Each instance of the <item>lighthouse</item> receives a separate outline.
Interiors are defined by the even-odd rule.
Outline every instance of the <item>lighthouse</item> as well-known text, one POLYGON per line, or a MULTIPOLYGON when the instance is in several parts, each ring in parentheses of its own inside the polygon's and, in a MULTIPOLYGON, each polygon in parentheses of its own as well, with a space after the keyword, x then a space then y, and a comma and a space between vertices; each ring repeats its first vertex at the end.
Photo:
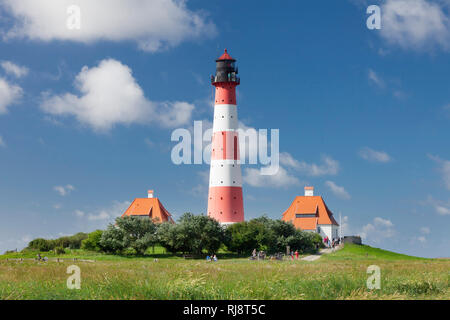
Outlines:
POLYGON ((240 85, 240 80, 237 74, 236 60, 231 57, 225 48, 224 54, 216 60, 216 71, 215 75, 210 77, 212 84, 215 88, 215 99, 211 156, 209 188, 208 203, 208 216, 215 219, 224 225, 244 221, 242 182, 240 163, 238 128, 238 119, 236 97, 236 86, 240 85))

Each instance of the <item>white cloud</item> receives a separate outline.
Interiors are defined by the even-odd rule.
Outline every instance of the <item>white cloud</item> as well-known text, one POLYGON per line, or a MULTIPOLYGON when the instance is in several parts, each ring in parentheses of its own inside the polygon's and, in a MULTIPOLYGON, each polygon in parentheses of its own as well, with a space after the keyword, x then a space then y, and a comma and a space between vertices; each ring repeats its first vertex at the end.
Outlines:
POLYGON ((85 212, 80 210, 75 210, 75 214, 77 217, 81 217, 80 218, 85 216, 85 212))
POLYGON ((6 147, 6 142, 4 140, 2 136, 0 136, 0 147, 6 147))
POLYGON ((299 168, 301 167, 301 163, 297 160, 290 154, 287 152, 281 152, 280 155, 280 162, 281 164, 291 168, 299 168))
POLYGON ((177 0, 129 0, 125 1, 119 0, 39 0, 0 0, 0 4, 7 13, 14 18, 14 25, 2 35, 5 39, 16 38, 26 38, 41 41, 52 41, 57 40, 90 43, 97 41, 135 41, 142 50, 152 52, 169 48, 177 45, 187 40, 213 36, 217 33, 215 25, 207 19, 204 12, 195 12, 188 9, 185 1, 177 0), (68 18, 67 9, 73 5, 79 6, 81 13, 80 30, 72 30, 67 27, 68 18))
POLYGON ((423 244, 427 242, 427 238, 424 236, 416 236, 418 237, 414 237, 413 240, 415 240, 423 244))
POLYGON ((153 102, 145 98, 143 91, 132 75, 132 71, 129 67, 114 59, 101 60, 97 67, 89 68, 85 66, 77 76, 75 80, 75 87, 80 92, 79 96, 69 93, 52 96, 46 92, 40 108, 45 112, 54 116, 73 116, 81 123, 89 126, 93 129, 100 132, 106 132, 118 124, 129 125, 134 123, 147 124, 153 123, 165 127, 176 127, 189 122, 194 106, 185 102, 153 102))
POLYGON ((253 168, 249 168, 245 169, 245 172, 243 177, 243 181, 249 185, 255 187, 265 187, 274 188, 287 187, 301 184, 300 181, 295 177, 290 175, 284 168, 280 166, 278 172, 274 175, 262 175, 260 169, 253 168))
POLYGON ((322 164, 314 164, 316 163, 309 164, 303 161, 299 161, 293 158, 290 154, 286 152, 282 152, 280 155, 280 162, 281 164, 294 169, 305 174, 312 176, 335 175, 339 172, 339 162, 335 160, 328 156, 322 156, 322 164))
POLYGON ((75 188, 75 187, 69 184, 65 186, 56 186, 52 189, 55 191, 61 196, 65 196, 69 194, 76 189, 75 188))
POLYGON ((16 77, 16 78, 20 78, 25 76, 28 74, 29 70, 28 68, 24 66, 20 66, 9 61, 1 61, 0 65, 4 70, 7 74, 10 74, 16 77))
POLYGON ((377 151, 367 147, 363 148, 359 151, 359 156, 363 159, 368 160, 366 161, 385 163, 389 162, 392 160, 390 156, 386 152, 382 151, 377 151))
POLYGON ((347 236, 352 235, 352 229, 349 222, 349 217, 347 216, 343 216, 342 219, 342 221, 338 221, 341 223, 342 236, 347 236))
POLYGON ((450 215, 450 207, 442 205, 437 204, 435 207, 436 212, 441 215, 450 215))
POLYGON ((374 220, 375 225, 387 227, 392 227, 394 226, 392 222, 389 220, 378 217, 377 216, 374 220))
POLYGON ((125 211, 131 204, 131 202, 127 201, 122 202, 116 201, 114 201, 112 206, 108 208, 103 208, 87 214, 83 214, 83 216, 86 216, 89 221, 106 221, 104 222, 112 221, 116 218, 122 215, 125 211))
POLYGON ((360 232, 360 236, 366 241, 370 241, 376 243, 380 242, 386 239, 392 238, 396 233, 394 225, 390 220, 384 219, 376 216, 372 222, 362 227, 360 232))
POLYGON ((384 83, 384 82, 374 70, 370 69, 369 68, 368 77, 369 81, 374 84, 378 86, 379 87, 383 88, 385 84, 384 83))
POLYGON ((429 155, 429 157, 437 163, 440 165, 439 170, 442 176, 444 183, 448 190, 450 190, 450 161, 448 160, 441 159, 440 157, 436 156, 429 155))
POLYGON ((431 229, 428 227, 421 227, 420 230, 421 233, 425 235, 429 234, 431 233, 431 229))
POLYGON ((429 195, 426 200, 421 203, 426 206, 432 206, 436 213, 438 213, 440 215, 450 215, 450 202, 446 203, 443 201, 438 200, 429 195))
POLYGON ((15 103, 22 97, 23 93, 23 92, 22 88, 16 85, 8 83, 5 79, 0 77, 0 115, 6 113, 7 113, 8 109, 7 108, 11 105, 15 103))
POLYGON ((400 46, 405 49, 422 49, 437 46, 446 50, 450 49, 450 20, 442 2, 434 2, 423 0, 387 0, 382 6, 382 28, 380 32, 381 37, 391 44, 400 46))
POLYGON ((338 197, 342 199, 347 199, 345 200, 351 199, 351 198, 350 194, 346 191, 344 187, 336 185, 333 181, 326 181, 325 184, 332 192, 334 194, 338 197))

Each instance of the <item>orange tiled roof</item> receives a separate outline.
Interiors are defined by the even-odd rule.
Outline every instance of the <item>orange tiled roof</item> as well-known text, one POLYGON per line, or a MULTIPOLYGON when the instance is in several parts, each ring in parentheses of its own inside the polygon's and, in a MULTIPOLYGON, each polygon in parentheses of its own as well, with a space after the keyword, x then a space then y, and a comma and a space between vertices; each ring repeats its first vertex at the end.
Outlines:
POLYGON ((122 217, 129 216, 147 216, 155 222, 158 223, 166 222, 168 221, 174 223, 171 215, 164 207, 158 198, 136 198, 122 216, 122 217))
POLYGON ((316 230, 317 224, 322 225, 339 225, 333 217, 333 213, 329 210, 321 196, 297 196, 288 209, 283 213, 282 220, 291 222, 298 228, 305 230, 316 230), (308 217, 297 218, 296 215, 308 215, 308 217), (309 217, 309 215, 316 215, 313 217, 309 217))

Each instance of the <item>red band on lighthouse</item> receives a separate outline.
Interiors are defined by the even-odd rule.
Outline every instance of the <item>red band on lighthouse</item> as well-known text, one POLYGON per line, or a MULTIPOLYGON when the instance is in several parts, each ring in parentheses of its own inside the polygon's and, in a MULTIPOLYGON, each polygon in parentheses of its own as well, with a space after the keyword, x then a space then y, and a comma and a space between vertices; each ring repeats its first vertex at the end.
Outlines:
POLYGON ((227 224, 244 221, 243 197, 242 188, 242 180, 240 164, 238 128, 238 121, 236 99, 236 86, 240 84, 240 80, 237 76, 237 70, 235 66, 235 60, 225 52, 216 62, 216 75, 212 77, 212 83, 216 88, 213 129, 208 204, 208 215, 223 224, 227 224))

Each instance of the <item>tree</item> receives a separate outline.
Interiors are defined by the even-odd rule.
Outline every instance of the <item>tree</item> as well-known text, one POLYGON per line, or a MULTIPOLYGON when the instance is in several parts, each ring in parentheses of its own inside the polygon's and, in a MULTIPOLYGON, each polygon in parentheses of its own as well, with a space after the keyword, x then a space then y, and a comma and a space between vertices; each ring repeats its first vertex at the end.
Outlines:
POLYGON ((226 232, 226 239, 227 239, 225 244, 229 250, 233 252, 237 252, 238 254, 249 253, 254 249, 259 249, 259 244, 257 238, 257 234, 256 225, 251 226, 249 222, 243 221, 245 222, 236 223, 231 225, 227 227, 226 232))
POLYGON ((48 240, 42 238, 38 238, 29 242, 28 247, 28 248, 32 249, 36 249, 40 251, 48 251, 52 250, 50 243, 48 240))
POLYGON ((125 248, 124 241, 124 231, 118 228, 115 225, 111 224, 107 228, 103 233, 99 243, 102 251, 110 253, 121 253, 125 248))
POLYGON ((105 232, 101 235, 100 246, 107 252, 122 252, 124 249, 131 248, 135 250, 137 254, 143 255, 147 249, 149 247, 155 244, 157 239, 156 234, 156 225, 149 219, 142 219, 138 217, 131 217, 117 218, 114 225, 110 224, 105 232))
POLYGON ((169 251, 174 253, 176 252, 200 254, 205 250, 208 252, 213 253, 217 252, 224 240, 224 231, 220 224, 215 220, 203 215, 195 215, 191 213, 185 213, 178 221, 176 225, 168 223, 163 223, 158 229, 158 237, 159 243, 169 251))
POLYGON ((88 234, 88 238, 82 241, 82 243, 81 248, 85 250, 98 251, 102 250, 101 249, 100 242, 103 232, 102 230, 97 230, 88 234))
POLYGON ((177 227, 174 223, 164 222, 158 227, 157 232, 157 239, 160 245, 170 252, 175 253, 178 251, 179 245, 177 235, 177 227))
POLYGON ((273 220, 265 216, 245 222, 233 224, 226 229, 226 245, 229 250, 240 254, 253 252, 253 249, 266 251, 268 253, 285 252, 286 246, 290 246, 294 250, 298 250, 301 252, 311 252, 315 250, 317 241, 320 241, 320 236, 314 233, 310 233, 302 231, 296 229, 292 223, 279 220, 273 220))

